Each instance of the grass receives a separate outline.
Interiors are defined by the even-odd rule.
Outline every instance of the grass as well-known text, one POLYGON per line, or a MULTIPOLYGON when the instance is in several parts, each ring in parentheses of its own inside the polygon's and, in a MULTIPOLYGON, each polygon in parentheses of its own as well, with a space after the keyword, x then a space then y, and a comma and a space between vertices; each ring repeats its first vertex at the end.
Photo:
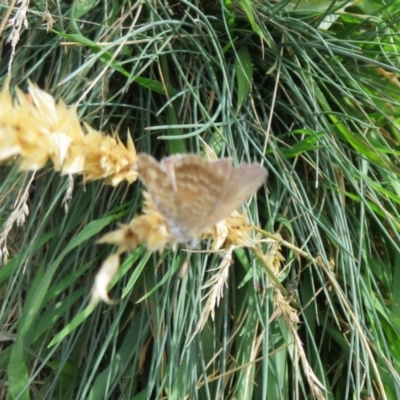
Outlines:
MULTIPOLYGON (((125 255, 109 295, 119 304, 89 306, 90 293, 98 267, 116 249, 95 243, 101 235, 112 230, 118 222, 127 222, 141 210, 141 186, 123 183, 115 188, 74 175, 74 187, 66 214, 62 200, 72 186, 68 177, 62 177, 49 166, 36 172, 21 172, 11 163, 1 166, 0 218, 7 230, 2 231, 1 253, 9 252, 7 262, 0 269, 2 341, 0 360, 1 397, 16 399, 189 399, 395 399, 400 398, 399 287, 399 81, 398 1, 328 2, 241 2, 120 2, 30 3, 27 30, 17 23, 3 28, 3 37, 22 27, 14 51, 3 39, 0 75, 4 86, 8 72, 13 76, 11 87, 25 87, 28 79, 67 104, 77 104, 77 113, 84 122, 111 135, 117 132, 124 142, 129 129, 139 150, 158 157, 179 152, 204 152, 203 140, 221 157, 262 162, 271 173, 267 184, 247 206, 248 218, 263 231, 257 251, 235 248, 231 265, 221 265, 221 255, 207 252, 192 254, 185 277, 178 277, 187 255, 181 250, 149 254, 143 246, 125 255)), ((20 6, 14 5, 10 16, 15 16, 20 6)), ((9 9, 1 4, 1 14, 9 9)))

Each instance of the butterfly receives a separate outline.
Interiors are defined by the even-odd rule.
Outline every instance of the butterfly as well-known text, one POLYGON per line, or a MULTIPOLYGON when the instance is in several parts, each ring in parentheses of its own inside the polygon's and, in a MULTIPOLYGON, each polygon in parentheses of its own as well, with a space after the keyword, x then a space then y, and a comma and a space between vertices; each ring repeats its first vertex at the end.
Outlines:
POLYGON ((268 177, 268 171, 259 164, 250 164, 243 162, 237 167, 232 167, 232 160, 227 158, 211 161, 194 154, 182 154, 164 158, 159 162, 149 154, 139 153, 137 161, 137 168, 138 176, 146 188, 155 206, 165 219, 170 233, 175 239, 175 243, 182 243, 193 242, 200 235, 236 210, 258 190, 268 177))

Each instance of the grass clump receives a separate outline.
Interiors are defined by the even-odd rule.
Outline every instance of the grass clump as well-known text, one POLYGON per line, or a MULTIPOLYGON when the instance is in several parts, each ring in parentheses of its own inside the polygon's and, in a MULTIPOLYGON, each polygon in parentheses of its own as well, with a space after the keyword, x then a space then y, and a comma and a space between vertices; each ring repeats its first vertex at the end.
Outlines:
MULTIPOLYGON (((399 2, 264 2, 131 2, 19 3, 0 7, 10 25, 0 25, 4 37, 11 35, 12 42, 2 41, 1 86, 11 74, 11 93, 29 80, 68 105, 76 104, 77 116, 89 126, 127 145, 130 131, 136 150, 158 157, 183 152, 206 153, 208 148, 220 158, 230 156, 236 162, 258 160, 270 171, 268 182, 245 208, 253 226, 254 247, 225 249, 225 253, 193 252, 185 276, 178 275, 186 259, 185 251, 168 248, 161 254, 148 252, 141 245, 122 258, 110 295, 120 301, 114 305, 88 303, 97 270, 115 249, 95 243, 102 235, 113 230, 117 222, 127 223, 142 210, 141 185, 121 180, 118 186, 106 185, 103 180, 88 181, 84 170, 70 178, 61 176, 53 162, 34 172, 21 172, 15 164, 22 159, 10 158, 1 168, 1 251, 7 262, 0 268, 2 345, 0 360, 3 393, 14 399, 146 398, 335 399, 399 398, 399 277, 399 223, 398 108, 399 104, 398 31, 399 2)), ((206 240, 200 249, 211 249, 206 240)))

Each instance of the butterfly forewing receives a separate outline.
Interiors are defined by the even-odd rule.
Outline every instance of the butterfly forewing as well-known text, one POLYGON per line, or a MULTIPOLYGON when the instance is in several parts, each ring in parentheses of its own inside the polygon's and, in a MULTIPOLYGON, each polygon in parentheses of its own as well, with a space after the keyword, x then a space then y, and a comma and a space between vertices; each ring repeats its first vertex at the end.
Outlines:
POLYGON ((142 153, 138 155, 137 166, 138 175, 140 179, 145 186, 153 201, 157 209, 168 221, 176 218, 177 208, 176 194, 172 186, 171 182, 167 173, 157 161, 156 159, 146 154, 142 153))
POLYGON ((225 169, 225 184, 221 191, 218 201, 213 210, 204 221, 204 229, 214 226, 216 223, 229 216, 232 212, 236 210, 254 194, 261 186, 265 181, 268 175, 267 171, 258 164, 254 164, 250 165, 246 163, 242 163, 238 168, 231 167, 225 169))

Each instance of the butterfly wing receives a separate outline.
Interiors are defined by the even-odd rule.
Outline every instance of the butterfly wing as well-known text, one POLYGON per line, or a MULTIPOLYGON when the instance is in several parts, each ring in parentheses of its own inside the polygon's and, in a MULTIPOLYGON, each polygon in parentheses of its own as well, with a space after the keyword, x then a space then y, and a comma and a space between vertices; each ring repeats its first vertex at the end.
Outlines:
POLYGON ((228 159, 211 162, 199 156, 193 155, 186 155, 182 156, 173 156, 162 161, 165 170, 172 171, 167 174, 174 178, 172 185, 176 190, 176 196, 178 207, 176 223, 180 226, 183 236, 193 239, 200 235, 204 230, 204 223, 213 211, 223 191, 226 179, 224 172, 227 166, 232 162, 228 159))
POLYGON ((138 176, 144 185, 157 209, 162 215, 166 218, 167 222, 173 220, 176 216, 177 210, 176 193, 173 188, 171 181, 167 173, 158 161, 148 154, 140 153, 137 160, 137 166, 138 176))
POLYGON ((236 210, 254 194, 258 190, 268 177, 268 171, 259 164, 248 164, 243 161, 239 167, 235 168, 230 165, 219 165, 218 167, 223 171, 223 175, 226 177, 223 188, 221 188, 221 194, 212 211, 204 222, 203 230, 213 226, 218 222, 227 217, 235 210, 236 210))

